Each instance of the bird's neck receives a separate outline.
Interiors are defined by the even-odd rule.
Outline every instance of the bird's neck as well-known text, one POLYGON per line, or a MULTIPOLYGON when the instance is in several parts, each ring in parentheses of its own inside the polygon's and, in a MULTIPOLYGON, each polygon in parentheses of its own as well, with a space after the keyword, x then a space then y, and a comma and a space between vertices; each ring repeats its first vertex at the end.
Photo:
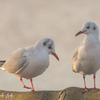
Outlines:
POLYGON ((98 44, 99 42, 99 37, 98 39, 99 34, 98 33, 95 33, 91 34, 85 35, 85 37, 83 41, 83 43, 85 46, 94 45, 98 44))
MULTIPOLYGON (((49 55, 46 50, 41 46, 40 45, 37 45, 34 47, 34 54, 37 55, 37 57, 40 61, 42 61, 42 62, 46 60, 47 62, 49 62, 49 55), (43 60, 43 59, 45 59, 43 60)), ((45 62, 44 63, 45 63, 45 62)))

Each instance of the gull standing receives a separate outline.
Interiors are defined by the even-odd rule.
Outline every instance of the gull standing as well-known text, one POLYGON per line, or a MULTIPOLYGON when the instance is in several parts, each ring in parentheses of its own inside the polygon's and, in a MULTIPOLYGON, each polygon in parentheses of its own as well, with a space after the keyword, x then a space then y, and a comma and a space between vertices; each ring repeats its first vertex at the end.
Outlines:
POLYGON ((49 64, 49 54, 50 54, 54 55, 59 61, 59 59, 55 52, 55 46, 53 40, 49 38, 45 38, 40 40, 33 46, 28 47, 24 48, 21 48, 12 53, 11 57, 9 58, 5 61, 1 61, 1 69, 7 71, 8 73, 12 73, 19 77, 19 78, 22 83, 24 88, 31 89, 30 87, 25 86, 22 80, 22 78, 29 79, 30 79, 31 84, 32 86, 32 90, 30 91, 34 91, 33 83, 32 82, 32 78, 37 76, 41 74, 48 68, 49 64))
POLYGON ((81 73, 83 75, 84 83, 85 87, 82 92, 85 92, 89 90, 86 86, 85 79, 85 75, 89 75, 93 74, 94 82, 94 89, 96 89, 95 78, 96 78, 95 75, 98 70, 99 70, 100 66, 100 44, 98 36, 99 38, 99 31, 97 25, 93 22, 86 22, 83 26, 81 30, 82 31, 80 31, 74 36, 77 36, 84 33, 85 35, 85 37, 81 44, 75 51, 72 58, 73 71, 76 72, 81 73))

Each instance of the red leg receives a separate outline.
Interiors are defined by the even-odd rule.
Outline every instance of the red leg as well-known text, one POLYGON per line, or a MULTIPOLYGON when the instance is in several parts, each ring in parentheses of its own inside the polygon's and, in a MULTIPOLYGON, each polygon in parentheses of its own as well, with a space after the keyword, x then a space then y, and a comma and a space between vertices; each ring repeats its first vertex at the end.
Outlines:
POLYGON ((94 81, 94 89, 96 89, 95 79, 96 77, 94 73, 93 77, 94 81))
POLYGON ((98 89, 100 88, 96 88, 96 80, 95 82, 96 75, 94 73, 93 77, 94 81, 94 88, 92 89, 98 89))
POLYGON ((32 86, 32 90, 30 91, 35 91, 33 85, 32 79, 30 79, 31 84, 32 86))
POLYGON ((22 78, 20 78, 21 83, 23 84, 23 88, 32 89, 29 87, 25 86, 22 80, 22 78))
POLYGON ((88 91, 88 88, 86 87, 85 76, 83 73, 84 85, 85 87, 82 92, 83 93, 88 91))

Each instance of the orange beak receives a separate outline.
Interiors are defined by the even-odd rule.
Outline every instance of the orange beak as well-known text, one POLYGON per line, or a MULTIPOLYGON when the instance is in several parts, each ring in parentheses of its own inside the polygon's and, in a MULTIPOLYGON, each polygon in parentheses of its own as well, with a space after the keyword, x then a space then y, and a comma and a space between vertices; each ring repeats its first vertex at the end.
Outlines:
POLYGON ((59 59, 57 55, 57 54, 52 52, 52 56, 53 54, 59 62, 59 59))

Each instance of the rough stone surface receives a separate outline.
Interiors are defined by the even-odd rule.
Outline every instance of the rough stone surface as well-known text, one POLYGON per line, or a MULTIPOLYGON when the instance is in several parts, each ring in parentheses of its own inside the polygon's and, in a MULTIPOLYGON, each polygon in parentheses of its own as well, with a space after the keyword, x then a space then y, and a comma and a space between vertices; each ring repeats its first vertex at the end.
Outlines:
POLYGON ((68 87, 70 88, 67 88, 61 91, 37 91, 33 92, 35 91, 31 92, 20 92, 10 91, 6 91, 0 90, 0 100, 100 100, 100 89, 96 90, 91 90, 87 92, 83 93, 82 92, 82 88, 72 87, 68 87))

